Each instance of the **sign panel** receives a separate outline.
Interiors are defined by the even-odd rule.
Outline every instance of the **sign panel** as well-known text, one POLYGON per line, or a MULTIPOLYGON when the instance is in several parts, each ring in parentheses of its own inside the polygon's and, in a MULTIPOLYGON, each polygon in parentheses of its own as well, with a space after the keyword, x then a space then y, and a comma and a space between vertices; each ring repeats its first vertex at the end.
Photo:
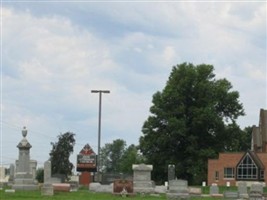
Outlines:
POLYGON ((91 148, 89 144, 88 144, 84 146, 84 147, 77 156, 77 171, 81 171, 79 172, 85 171, 92 172, 96 172, 97 168, 96 166, 97 162, 97 157, 96 155, 91 148))
POLYGON ((77 155, 77 164, 88 163, 95 164, 96 162, 96 155, 84 155, 81 154, 77 155))

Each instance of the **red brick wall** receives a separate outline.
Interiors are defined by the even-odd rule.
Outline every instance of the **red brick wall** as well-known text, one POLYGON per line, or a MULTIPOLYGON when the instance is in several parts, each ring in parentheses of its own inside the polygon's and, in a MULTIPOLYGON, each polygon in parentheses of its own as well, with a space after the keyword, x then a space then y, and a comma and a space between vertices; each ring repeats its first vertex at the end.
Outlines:
POLYGON ((79 183, 80 185, 89 186, 89 185, 91 181, 91 173, 89 172, 82 172, 80 176, 79 177, 79 183))
POLYGON ((228 179, 230 178, 225 179, 224 176, 224 168, 235 168, 239 161, 240 161, 244 154, 244 152, 239 152, 241 153, 220 153, 218 159, 209 159, 208 162, 208 177, 207 184, 210 185, 213 183, 215 183, 219 185, 226 185, 226 182, 230 182, 230 185, 235 185, 236 183, 235 179, 228 179), (215 172, 218 171, 219 173, 219 179, 217 180, 215 180, 215 172))
POLYGON ((266 170, 267 166, 267 153, 257 153, 257 155, 261 161, 262 163, 265 167, 264 175, 265 183, 267 182, 267 168, 266 170))

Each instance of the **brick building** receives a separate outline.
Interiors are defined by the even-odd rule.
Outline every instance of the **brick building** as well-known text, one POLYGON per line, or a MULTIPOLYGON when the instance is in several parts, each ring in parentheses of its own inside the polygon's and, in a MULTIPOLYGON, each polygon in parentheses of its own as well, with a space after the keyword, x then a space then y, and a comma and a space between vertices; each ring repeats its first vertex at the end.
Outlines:
POLYGON ((259 127, 253 126, 252 133, 251 150, 246 152, 230 153, 220 153, 218 159, 208 159, 208 175, 207 180, 209 186, 213 183, 217 183, 219 185, 226 185, 227 181, 232 185, 236 185, 236 181, 261 181, 267 183, 267 110, 261 109, 259 119, 259 127))

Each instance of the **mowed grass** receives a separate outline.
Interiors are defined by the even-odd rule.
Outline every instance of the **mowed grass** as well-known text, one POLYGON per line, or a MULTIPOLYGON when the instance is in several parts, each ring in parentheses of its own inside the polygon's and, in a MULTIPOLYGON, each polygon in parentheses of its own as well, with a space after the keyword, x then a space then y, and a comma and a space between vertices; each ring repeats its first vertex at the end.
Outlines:
MULTIPOLYGON (((15 193, 7 193, 3 190, 1 190, 0 193, 0 200, 120 200, 124 199, 143 200, 157 200, 166 199, 166 195, 154 196, 146 195, 142 195, 138 194, 134 196, 125 198, 120 196, 115 195, 106 193, 94 193, 87 190, 79 190, 76 192, 58 192, 53 195, 55 196, 42 196, 40 191, 15 191, 15 193)), ((206 197, 195 197, 190 199, 196 200, 200 199, 201 200, 211 200, 214 198, 206 197)))
MULTIPOLYGON (((125 199, 123 197, 111 194, 101 193, 94 193, 84 190, 79 190, 76 192, 57 192, 52 196, 42 196, 40 191, 15 191, 15 193, 7 193, 3 191, 0 192, 0 199, 3 200, 112 200, 125 199)), ((139 200, 144 199, 151 200, 155 200, 166 199, 165 195, 163 195, 159 197, 147 196, 136 195, 133 197, 127 197, 127 198, 139 200)))

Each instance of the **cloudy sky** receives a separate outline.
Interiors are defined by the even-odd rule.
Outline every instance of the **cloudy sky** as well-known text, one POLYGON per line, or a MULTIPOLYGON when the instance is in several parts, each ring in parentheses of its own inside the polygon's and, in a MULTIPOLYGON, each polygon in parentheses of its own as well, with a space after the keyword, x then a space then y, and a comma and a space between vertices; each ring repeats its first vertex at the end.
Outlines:
POLYGON ((153 93, 163 89, 173 66, 185 62, 196 64, 212 64, 215 68, 216 79, 225 78, 232 83, 233 89, 239 91, 246 115, 238 120, 239 126, 244 127, 258 124, 260 108, 267 108, 266 77, 266 1, 255 2, 229 1, 212 2, 160 1, 85 1, 77 2, 59 1, 1 1, 1 158, 1 163, 7 166, 18 158, 18 150, 16 146, 22 138, 21 131, 24 125, 28 130, 28 140, 32 144, 31 158, 37 160, 40 167, 48 158, 52 142, 56 142, 58 134, 70 131, 75 133, 77 142, 72 160, 75 161, 75 156, 82 148, 88 142, 97 153, 98 108, 99 96, 91 93, 92 88, 110 90, 111 94, 102 94, 102 133, 101 142, 102 146, 119 138, 125 140, 128 145, 138 143, 143 123, 148 117, 153 93))

